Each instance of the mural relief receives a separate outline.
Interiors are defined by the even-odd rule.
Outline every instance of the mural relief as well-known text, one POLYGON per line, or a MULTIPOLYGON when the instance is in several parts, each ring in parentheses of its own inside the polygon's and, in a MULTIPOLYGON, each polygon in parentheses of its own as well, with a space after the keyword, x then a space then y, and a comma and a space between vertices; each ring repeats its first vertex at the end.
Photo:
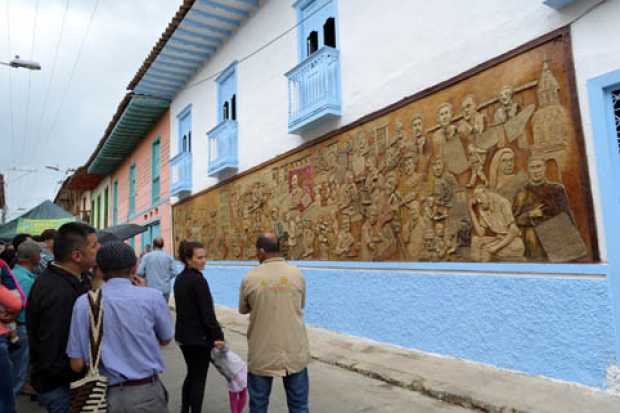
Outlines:
POLYGON ((530 49, 363 124, 283 158, 228 183, 174 206, 175 241, 185 238, 201 239, 207 246, 209 259, 254 259, 256 234, 265 231, 275 232, 284 252, 289 259, 313 260, 525 262, 592 262, 598 259, 582 140, 576 118, 576 100, 566 68, 572 64, 563 36, 530 49))

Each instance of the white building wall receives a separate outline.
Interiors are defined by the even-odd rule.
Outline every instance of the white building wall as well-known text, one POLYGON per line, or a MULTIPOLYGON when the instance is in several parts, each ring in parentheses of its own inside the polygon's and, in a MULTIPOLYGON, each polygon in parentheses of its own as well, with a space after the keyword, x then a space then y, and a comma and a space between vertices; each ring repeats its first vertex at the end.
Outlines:
POLYGON ((214 75, 236 60, 240 60, 237 70, 237 84, 239 135, 239 171, 243 171, 336 128, 348 124, 365 115, 452 77, 546 33, 575 21, 572 31, 576 70, 599 234, 601 257, 606 258, 595 167, 585 83, 591 77, 620 67, 620 42, 612 40, 616 22, 620 20, 620 1, 580 0, 559 11, 545 6, 541 0, 477 0, 473 1, 441 0, 430 2, 390 0, 337 0, 338 47, 341 53, 342 93, 342 118, 323 124, 302 137, 287 134, 288 85, 284 74, 298 63, 296 28, 247 60, 242 59, 296 25, 296 15, 290 0, 261 0, 260 8, 194 77, 174 99, 171 106, 171 157, 177 153, 178 123, 176 117, 188 104, 192 104, 193 193, 217 183, 217 179, 208 177, 208 146, 206 132, 216 125, 217 88, 214 75))

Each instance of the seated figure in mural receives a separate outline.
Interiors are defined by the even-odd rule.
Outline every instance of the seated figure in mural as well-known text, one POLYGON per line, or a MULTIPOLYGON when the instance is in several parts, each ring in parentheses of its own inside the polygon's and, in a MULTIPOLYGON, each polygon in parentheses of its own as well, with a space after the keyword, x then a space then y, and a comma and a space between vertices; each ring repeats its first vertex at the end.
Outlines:
POLYGON ((527 183, 527 177, 522 171, 517 173, 515 170, 515 154, 512 148, 507 147, 501 149, 496 152, 491 160, 489 169, 490 173, 489 188, 510 201, 513 202, 516 193, 523 185, 527 183))
POLYGON ((509 201, 497 194, 490 191, 485 186, 477 186, 469 203, 469 211, 473 228, 473 233, 471 239, 471 258, 475 261, 487 262, 496 259, 517 259, 524 256, 525 249, 520 230, 516 224, 509 201))
POLYGON ((528 160, 528 182, 516 195, 513 206, 513 211, 517 224, 523 231, 527 257, 534 260, 545 260, 547 256, 535 231, 537 225, 564 212, 574 221, 564 185, 548 181, 546 177, 546 163, 543 158, 534 156, 528 160))
POLYGON ((514 118, 517 114, 520 108, 519 104, 513 101, 513 87, 506 85, 501 88, 498 97, 499 102, 500 106, 496 110, 494 114, 494 124, 503 124, 508 120, 514 118))

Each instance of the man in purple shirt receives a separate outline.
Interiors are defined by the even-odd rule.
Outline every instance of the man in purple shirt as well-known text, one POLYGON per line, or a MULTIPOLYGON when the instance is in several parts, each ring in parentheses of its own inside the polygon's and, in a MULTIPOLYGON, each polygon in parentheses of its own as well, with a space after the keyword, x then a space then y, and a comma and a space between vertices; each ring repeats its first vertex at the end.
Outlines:
MULTIPOLYGON (((157 376, 165 370, 159 347, 167 344, 171 341, 173 333, 170 313, 160 291, 151 288, 134 286, 130 278, 136 271, 136 256, 132 248, 121 242, 111 242, 103 245, 97 255, 97 264, 104 274, 105 284, 102 288, 104 310, 103 315, 103 332, 102 355, 100 372, 108 378, 108 412, 133 411, 138 405, 142 411, 167 413, 167 391, 157 376)), ((83 372, 88 361, 89 340, 88 300, 86 295, 81 295, 74 305, 67 351, 72 369, 77 372, 83 372)))

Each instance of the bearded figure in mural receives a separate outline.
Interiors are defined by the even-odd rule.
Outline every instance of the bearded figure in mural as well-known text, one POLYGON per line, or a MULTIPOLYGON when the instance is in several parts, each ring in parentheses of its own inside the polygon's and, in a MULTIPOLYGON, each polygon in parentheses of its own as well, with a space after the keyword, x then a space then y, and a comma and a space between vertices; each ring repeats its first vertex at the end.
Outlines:
POLYGON ((548 182, 546 176, 546 164, 543 158, 533 157, 528 160, 528 183, 517 193, 513 206, 513 211, 517 224, 523 231, 526 250, 526 257, 533 260, 547 260, 547 255, 538 237, 535 229, 537 225, 563 213, 567 214, 570 219, 574 224, 573 216, 569 206, 569 201, 564 187, 561 183, 548 182))

